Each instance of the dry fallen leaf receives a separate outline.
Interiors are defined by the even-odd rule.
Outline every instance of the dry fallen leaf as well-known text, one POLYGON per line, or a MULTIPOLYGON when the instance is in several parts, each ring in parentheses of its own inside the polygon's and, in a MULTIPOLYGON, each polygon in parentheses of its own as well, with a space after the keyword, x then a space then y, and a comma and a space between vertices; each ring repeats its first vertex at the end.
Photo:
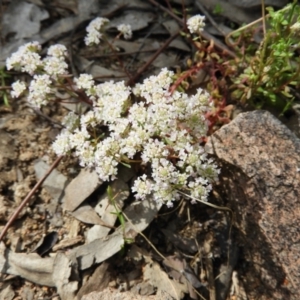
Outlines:
POLYGON ((89 293, 96 291, 101 291, 107 287, 110 281, 112 276, 111 275, 108 271, 109 264, 107 262, 103 262, 100 266, 97 267, 93 274, 89 278, 86 283, 82 286, 77 295, 77 298, 81 299, 81 297, 89 293))
POLYGON ((87 224, 95 224, 103 226, 108 227, 108 231, 114 227, 107 223, 103 221, 91 206, 86 204, 81 206, 71 213, 71 215, 80 221, 87 224))
POLYGON ((143 11, 135 10, 131 10, 131 11, 123 13, 120 17, 116 17, 112 19, 110 23, 108 24, 107 28, 111 28, 116 27, 121 24, 129 24, 131 27, 133 32, 134 31, 143 29, 148 26, 150 22, 152 22, 155 16, 153 13, 143 11))
POLYGON ((154 201, 149 196, 148 200, 145 200, 134 203, 124 210, 124 214, 131 220, 125 224, 125 229, 121 225, 113 234, 101 239, 97 239, 90 243, 76 248, 69 253, 73 260, 77 260, 79 265, 79 269, 82 270, 89 268, 96 263, 100 263, 118 252, 125 243, 124 238, 128 238, 130 234, 132 239, 137 235, 137 231, 140 232, 146 228, 157 214, 161 206, 162 205, 154 201))
POLYGON ((36 283, 42 285, 53 287, 55 284, 52 278, 53 267, 54 259, 53 257, 46 258, 42 258, 37 254, 33 253, 29 254, 19 253, 15 253, 6 248, 2 241, 0 244, 0 268, 2 273, 5 273, 19 276, 28 280, 36 283))
MULTIPOLYGON (((109 233, 110 229, 109 227, 98 226, 105 224, 109 226, 113 227, 116 221, 117 217, 116 213, 116 209, 110 200, 106 192, 102 195, 101 195, 95 208, 95 212, 101 217, 101 224, 96 225, 89 229, 87 233, 87 243, 91 242, 96 239, 105 237, 109 233)), ((118 179, 113 182, 110 185, 113 195, 115 195, 114 202, 117 206, 120 211, 123 208, 124 202, 129 196, 129 189, 127 184, 120 179, 118 179)))
MULTIPOLYGON (((67 183, 68 178, 55 169, 51 172, 51 173, 46 179, 42 185, 47 191, 50 194, 54 201, 53 202, 57 204, 61 199, 63 195, 65 187, 67 183)), ((41 179, 49 169, 50 167, 43 159, 39 159, 34 162, 34 166, 36 177, 39 179, 41 179)))
POLYGON ((77 263, 72 262, 69 257, 68 257, 63 253, 58 253, 54 260, 52 277, 58 292, 62 300, 74 300, 76 292, 78 288, 78 283, 79 277, 76 278, 74 275, 74 270, 77 270, 77 263))
POLYGON ((72 180, 65 190, 64 204, 64 208, 68 211, 73 211, 89 196, 102 184, 96 172, 85 169, 82 169, 78 176, 72 180))
POLYGON ((14 39, 17 40, 23 38, 29 38, 40 31, 41 22, 49 17, 49 13, 42 8, 32 3, 29 3, 25 1, 15 0, 10 3, 3 16, 2 26, 2 30, 3 38, 10 33, 10 34, 14 33, 14 39))
POLYGON ((1 287, 0 295, 0 299, 7 300, 13 300, 15 296, 15 293, 11 285, 7 283, 2 286, 1 287))
POLYGON ((159 264, 151 259, 150 255, 148 256, 144 256, 147 263, 144 268, 143 271, 143 276, 144 280, 149 282, 159 290, 165 291, 166 292, 175 299, 181 299, 185 296, 183 295, 188 292, 186 283, 181 283, 175 280, 170 279, 168 275, 162 270, 159 264))

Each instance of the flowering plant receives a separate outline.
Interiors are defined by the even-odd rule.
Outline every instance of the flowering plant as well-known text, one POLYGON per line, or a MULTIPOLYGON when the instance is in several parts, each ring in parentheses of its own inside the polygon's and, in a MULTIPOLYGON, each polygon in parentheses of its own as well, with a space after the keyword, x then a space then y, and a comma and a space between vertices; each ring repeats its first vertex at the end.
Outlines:
MULTIPOLYGON (((87 113, 81 115, 71 112, 63 119, 64 128, 53 143, 53 150, 59 155, 73 154, 78 158, 81 166, 95 169, 101 180, 106 181, 115 179, 118 174, 118 165, 123 164, 129 167, 132 163, 141 165, 139 177, 135 180, 132 189, 138 199, 145 199, 147 195, 153 194, 154 200, 171 206, 173 201, 179 198, 181 190, 188 191, 191 197, 206 201, 211 188, 211 182, 217 179, 218 169, 212 159, 208 158, 200 144, 202 138, 207 135, 208 125, 205 115, 211 108, 208 93, 199 88, 195 95, 189 96, 186 92, 170 91, 175 73, 163 68, 158 75, 147 78, 143 83, 130 87, 126 86, 124 82, 105 82, 97 85, 90 74, 82 74, 73 80, 68 73, 68 66, 66 62, 67 51, 64 45, 54 45, 49 48, 46 57, 42 59, 40 55, 41 47, 36 41, 23 46, 7 60, 7 68, 20 70, 34 76, 28 88, 24 82, 17 81, 12 86, 12 97, 18 97, 28 89, 28 100, 31 105, 39 108, 50 103, 52 99, 57 99, 57 90, 63 88, 79 101, 83 99, 90 104, 91 108, 87 113)), ((102 36, 101 30, 109 20, 97 17, 87 28, 88 35, 85 40, 86 44, 99 43, 102 36)), ((118 28, 126 39, 130 36, 130 28, 125 25, 118 28)))
MULTIPOLYGON (((265 18, 268 26, 265 30, 264 38, 253 54, 253 38, 254 33, 249 34, 246 30, 249 25, 236 30, 237 34, 249 35, 252 39, 248 42, 252 47, 244 48, 245 41, 243 41, 243 46, 238 50, 241 54, 241 58, 238 69, 236 66, 238 61, 231 62, 237 71, 242 70, 242 72, 233 75, 232 98, 243 103, 249 103, 258 108, 269 106, 274 108, 284 113, 292 108, 295 97, 300 86, 300 60, 298 56, 300 39, 300 6, 297 1, 293 1, 282 9, 277 11, 271 8, 267 8, 269 15, 265 18)), ((252 32, 257 32, 258 28, 252 28, 252 32)))
POLYGON ((194 34, 199 34, 203 29, 205 25, 204 21, 206 16, 196 15, 187 20, 187 28, 189 29, 190 33, 194 34))

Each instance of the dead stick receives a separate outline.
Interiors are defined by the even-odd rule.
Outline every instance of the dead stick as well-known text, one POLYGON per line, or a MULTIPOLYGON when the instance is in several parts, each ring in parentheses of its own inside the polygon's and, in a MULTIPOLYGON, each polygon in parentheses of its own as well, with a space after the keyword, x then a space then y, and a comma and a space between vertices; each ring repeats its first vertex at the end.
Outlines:
MULTIPOLYGON (((230 56, 233 58, 235 58, 237 57, 235 53, 234 53, 220 41, 218 40, 207 32, 205 31, 203 31, 199 34, 205 39, 209 41, 212 39, 216 47, 220 50, 224 51, 230 56)), ((159 8, 163 11, 167 13, 173 18, 178 21, 181 25, 185 26, 184 22, 181 18, 176 15, 171 11, 160 4, 154 0, 147 0, 151 3, 159 8)))
POLYGON ((165 42, 161 48, 159 48, 147 62, 145 65, 138 70, 136 75, 127 82, 127 85, 130 85, 136 82, 137 80, 141 75, 149 66, 170 43, 178 36, 179 32, 179 31, 173 35, 165 42))
POLYGON ((225 38, 227 34, 225 33, 215 21, 214 19, 206 9, 203 4, 199 1, 196 1, 196 5, 202 12, 209 21, 219 33, 221 33, 225 38))
POLYGON ((13 222, 17 217, 21 211, 25 206, 31 198, 36 191, 42 184, 51 173, 53 170, 59 163, 63 157, 64 156, 59 156, 54 162, 44 176, 39 180, 19 206, 9 219, 2 231, 0 236, 0 240, 1 242, 6 233, 9 228, 13 222))

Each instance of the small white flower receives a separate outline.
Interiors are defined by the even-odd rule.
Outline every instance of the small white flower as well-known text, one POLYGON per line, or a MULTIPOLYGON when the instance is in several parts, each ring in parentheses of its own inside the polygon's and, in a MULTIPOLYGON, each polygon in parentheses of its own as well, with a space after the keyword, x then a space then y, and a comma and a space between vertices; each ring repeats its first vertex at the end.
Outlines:
POLYGON ((33 52, 40 52, 42 48, 39 42, 35 41, 31 42, 30 42, 20 47, 21 51, 28 52, 28 51, 33 52))
MULTIPOLYGON (((211 185, 207 185, 205 181, 204 183, 203 180, 200 176, 200 178, 197 178, 193 181, 188 184, 188 186, 190 189, 190 194, 192 197, 200 200, 206 202, 210 191, 211 191, 212 187, 211 185)), ((193 204, 193 201, 192 202, 193 204)))
POLYGON ((110 157, 103 157, 101 161, 97 161, 97 163, 95 169, 100 179, 104 181, 107 181, 115 179, 117 174, 117 167, 118 163, 114 158, 110 157))
POLYGON ((68 65, 67 64, 64 60, 64 59, 59 57, 53 56, 48 56, 43 60, 44 64, 44 69, 46 73, 54 78, 56 78, 58 74, 59 75, 67 74, 68 65))
POLYGON ((89 74, 80 74, 79 78, 75 78, 74 81, 78 88, 81 89, 87 90, 91 89, 94 85, 94 83, 93 76, 89 74))
POLYGON ((169 150, 168 152, 166 145, 162 142, 156 139, 150 139, 147 141, 149 142, 144 145, 144 149, 142 152, 141 159, 142 157, 143 162, 146 162, 151 161, 156 158, 160 158, 165 157, 169 154, 169 150))
POLYGON ((68 131, 69 130, 71 133, 73 129, 77 128, 77 127, 79 120, 79 116, 72 111, 70 111, 64 118, 62 121, 62 125, 64 125, 68 131))
POLYGON ((29 91, 28 102, 35 107, 39 108, 43 105, 44 105, 48 102, 48 98, 51 92, 52 92, 51 87, 52 82, 49 75, 43 74, 45 75, 34 75, 34 77, 30 84, 29 89, 29 91))
POLYGON ((87 32, 91 32, 90 31, 95 29, 97 30, 100 30, 105 24, 109 23, 109 19, 100 17, 98 17, 96 18, 90 22, 87 28, 86 29, 87 32))
POLYGON ((56 139, 52 145, 52 148, 57 155, 63 155, 67 154, 68 151, 71 150, 70 142, 69 137, 70 139, 70 132, 67 130, 62 130, 62 131, 56 138, 56 139))
POLYGON ((131 123, 132 123, 132 127, 135 128, 142 126, 146 123, 147 119, 147 110, 144 103, 134 103, 129 109, 129 113, 128 118, 131 123))
POLYGON ((118 155, 120 151, 120 145, 118 141, 117 141, 112 137, 107 137, 107 138, 101 141, 97 144, 97 148, 95 152, 95 159, 100 162, 104 157, 114 156, 118 156, 118 155))
POLYGON ((90 23, 86 29, 87 33, 88 33, 86 37, 85 38, 85 43, 86 45, 95 44, 99 44, 102 36, 102 33, 99 31, 103 30, 103 26, 107 23, 109 22, 109 19, 99 17, 90 22, 90 23))
POLYGON ((108 125, 116 123, 116 120, 120 119, 126 108, 129 101, 129 98, 131 91, 130 87, 127 87, 123 81, 117 82, 109 81, 111 82, 105 82, 96 86, 95 88, 95 92, 98 98, 94 102, 94 106, 100 110, 96 111, 101 115, 101 119, 108 125))
POLYGON ((95 115, 94 111, 88 111, 87 113, 81 116, 80 121, 81 126, 85 128, 89 126, 95 127, 97 124, 95 115))
POLYGON ((170 184, 166 183, 164 185, 158 184, 156 183, 153 187, 154 193, 153 191, 153 196, 155 201, 163 204, 167 204, 169 206, 167 207, 172 207, 172 202, 179 199, 179 195, 177 191, 170 184))
POLYGON ((12 88, 11 95, 13 98, 17 98, 26 90, 26 86, 24 82, 22 82, 19 80, 18 80, 12 84, 12 88))
POLYGON ((152 175, 153 178, 156 183, 161 183, 166 184, 164 183, 172 184, 170 183, 175 184, 177 181, 178 173, 175 166, 168 160, 164 158, 161 158, 156 166, 153 166, 152 175))
POLYGON ((120 31, 122 33, 125 39, 130 39, 132 36, 132 30, 130 25, 128 24, 121 24, 117 27, 118 31, 120 31))
POLYGON ((93 146, 87 140, 78 150, 77 148, 76 155, 79 157, 80 161, 80 166, 85 167, 91 168, 94 167, 94 161, 95 157, 94 154, 95 150, 93 146))
POLYGON ((47 55, 59 58, 63 58, 67 56, 67 49, 64 45, 58 44, 50 46, 47 52, 47 55))
POLYGON ((198 34, 202 31, 205 25, 204 21, 206 16, 196 15, 187 20, 187 26, 190 32, 193 34, 193 33, 198 34))
POLYGON ((80 149, 84 144, 90 137, 90 136, 87 131, 83 130, 75 129, 73 133, 71 135, 70 133, 69 141, 72 148, 80 149))
POLYGON ((132 159, 136 153, 137 152, 138 144, 137 140, 133 137, 127 137, 126 139, 122 139, 121 144, 121 154, 125 154, 127 157, 132 159))
POLYGON ((38 68, 43 66, 42 65, 41 56, 37 53, 40 52, 41 48, 40 44, 37 42, 31 42, 19 47, 18 51, 12 54, 6 61, 6 66, 8 70, 14 69, 29 73, 31 75, 33 75, 38 68))
POLYGON ((86 45, 99 44, 102 37, 102 33, 101 33, 98 31, 94 29, 89 32, 88 33, 84 40, 86 45))
POLYGON ((146 178, 148 177, 144 174, 136 179, 131 189, 133 193, 136 193, 135 196, 138 199, 144 200, 145 199, 147 195, 151 194, 152 190, 152 184, 150 180, 146 178))

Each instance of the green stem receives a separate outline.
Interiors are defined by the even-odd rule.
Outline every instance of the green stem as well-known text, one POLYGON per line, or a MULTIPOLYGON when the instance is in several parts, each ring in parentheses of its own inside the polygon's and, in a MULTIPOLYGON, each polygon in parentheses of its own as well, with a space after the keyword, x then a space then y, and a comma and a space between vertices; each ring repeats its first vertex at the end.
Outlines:
POLYGON ((294 0, 290 13, 288 19, 288 24, 291 24, 292 19, 296 5, 297 5, 297 0, 294 0))

